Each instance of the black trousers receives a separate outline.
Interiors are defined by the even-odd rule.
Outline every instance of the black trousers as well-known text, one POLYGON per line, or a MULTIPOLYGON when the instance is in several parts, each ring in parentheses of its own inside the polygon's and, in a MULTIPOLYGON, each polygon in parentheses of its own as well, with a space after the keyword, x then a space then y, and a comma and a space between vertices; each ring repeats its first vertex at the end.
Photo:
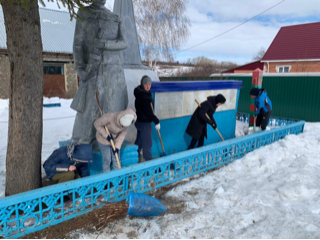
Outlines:
POLYGON ((138 153, 140 154, 141 149, 143 149, 143 156, 145 160, 152 160, 151 148, 152 146, 152 132, 151 123, 149 122, 140 122, 136 121, 135 126, 137 130, 137 137, 135 143, 137 146, 138 144, 138 153))
POLYGON ((198 142, 198 146, 196 147, 202 147, 204 145, 205 131, 206 130, 203 130, 199 139, 200 140, 198 140, 194 138, 192 138, 191 142, 188 148, 188 150, 191 149, 195 148, 196 143, 198 142))
POLYGON ((262 130, 265 130, 267 125, 268 125, 268 124, 272 111, 267 111, 269 112, 261 113, 260 113, 257 115, 256 124, 257 127, 261 127, 262 130))

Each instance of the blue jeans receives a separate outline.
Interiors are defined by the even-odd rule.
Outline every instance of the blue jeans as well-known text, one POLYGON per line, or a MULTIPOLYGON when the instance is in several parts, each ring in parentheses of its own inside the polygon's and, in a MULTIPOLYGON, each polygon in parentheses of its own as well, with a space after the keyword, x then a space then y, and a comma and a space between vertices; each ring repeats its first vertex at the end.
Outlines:
MULTIPOLYGON (((103 160, 103 172, 107 172, 111 170, 110 166, 112 161, 114 171, 115 170, 120 168, 119 167, 115 156, 112 150, 112 147, 110 146, 104 145, 98 142, 99 147, 102 154, 103 160)), ((120 158, 120 151, 119 149, 119 153, 118 157, 120 158)), ((119 160, 120 162, 120 159, 119 160)))

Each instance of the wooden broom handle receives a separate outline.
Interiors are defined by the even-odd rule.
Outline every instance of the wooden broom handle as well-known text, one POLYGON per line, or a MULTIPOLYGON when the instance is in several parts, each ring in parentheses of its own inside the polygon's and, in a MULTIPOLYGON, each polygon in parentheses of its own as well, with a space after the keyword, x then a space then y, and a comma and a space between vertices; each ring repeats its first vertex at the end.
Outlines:
MULTIPOLYGON (((103 115, 103 113, 100 103, 97 90, 95 90, 95 93, 97 101, 101 115, 102 117, 103 115)), ((121 169, 121 165, 119 159, 118 154, 115 152, 115 156, 119 167, 119 169, 121 169)), ((114 151, 116 150, 114 143, 114 142, 111 138, 110 141, 112 147, 114 151)), ((104 126, 106 131, 110 138, 111 137, 112 137, 107 127, 108 126, 104 126)))
MULTIPOLYGON (((222 140, 225 141, 221 134, 220 133, 217 128, 215 129, 216 131, 219 135, 222 140)), ((201 109, 201 105, 197 100, 196 98, 195 101, 198 105, 201 109)), ((208 119, 211 120, 207 113, 205 114, 208 119)), ((213 125, 212 123, 213 127, 215 127, 214 123, 213 125)))
MULTIPOLYGON (((161 135, 159 130, 157 130, 160 141, 162 148, 164 154, 165 152, 165 151, 162 140, 161 135)), ((152 103, 150 101, 150 105, 153 112, 154 114, 154 111, 152 103)))

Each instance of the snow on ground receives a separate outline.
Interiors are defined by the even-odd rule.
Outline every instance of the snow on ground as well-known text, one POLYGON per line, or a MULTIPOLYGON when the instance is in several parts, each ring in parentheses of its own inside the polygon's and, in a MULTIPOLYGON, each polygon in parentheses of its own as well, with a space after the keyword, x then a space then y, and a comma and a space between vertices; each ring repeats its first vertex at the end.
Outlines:
MULTIPOLYGON (((61 107, 43 108, 43 132, 42 155, 42 163, 46 160, 55 149, 59 148, 59 141, 67 140, 71 138, 72 130, 76 112, 70 108, 70 106, 72 99, 44 98, 44 104, 51 103, 61 103, 61 107)), ((8 100, 4 100, 0 99, 0 165, 0 197, 4 197, 5 187, 5 166, 7 145, 8 127, 8 113, 9 109, 8 100)), ((45 173, 42 167, 42 176, 45 176, 45 173)))
POLYGON ((179 214, 170 214, 149 218, 136 218, 128 217, 111 224, 105 228, 101 234, 80 230, 71 233, 71 237, 93 239, 97 237, 106 239, 119 238, 140 238, 147 239, 162 238, 166 239, 177 238, 195 238, 200 239, 207 238, 245 238, 249 239, 256 238, 320 238, 320 204, 319 200, 320 194, 319 188, 320 174, 320 123, 306 123, 304 133, 299 135, 289 135, 282 140, 249 153, 245 157, 195 180, 190 181, 173 189, 161 197, 169 201, 184 203, 187 208, 179 214))
POLYGON ((159 77, 166 77, 177 76, 177 73, 187 73, 193 70, 195 68, 192 66, 178 66, 162 65, 158 65, 155 67, 155 71, 159 77))
MULTIPOLYGON (((305 132, 299 135, 290 135, 282 140, 249 153, 245 157, 195 180, 187 181, 171 190, 162 197, 167 202, 175 202, 184 203, 186 207, 180 214, 171 214, 150 218, 125 218, 116 222, 113 229, 110 225, 100 234, 99 238, 228 238, 320 238, 320 193, 319 189, 320 173, 320 123, 306 123, 305 132)), ((58 148, 58 141, 70 139, 74 120, 75 112, 69 108, 71 100, 56 99, 44 99, 45 103, 53 103, 60 102, 62 106, 54 108, 44 108, 42 161, 45 161, 54 149, 58 148)), ((0 196, 4 196, 5 172, 5 164, 8 128, 8 100, 0 100, 0 136, 2 140, 0 144, 0 196)), ((71 235, 80 238, 96 238, 99 234, 78 230, 71 235)), ((245 124, 237 121, 236 135, 240 136, 248 130, 245 124)))

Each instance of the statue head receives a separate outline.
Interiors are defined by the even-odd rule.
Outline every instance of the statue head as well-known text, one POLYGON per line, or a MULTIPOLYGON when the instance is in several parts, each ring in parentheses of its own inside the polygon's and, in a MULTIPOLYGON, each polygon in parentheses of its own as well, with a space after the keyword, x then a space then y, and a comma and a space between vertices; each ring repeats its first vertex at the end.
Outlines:
POLYGON ((95 0, 93 4, 93 5, 98 6, 104 6, 106 4, 106 0, 95 0))

